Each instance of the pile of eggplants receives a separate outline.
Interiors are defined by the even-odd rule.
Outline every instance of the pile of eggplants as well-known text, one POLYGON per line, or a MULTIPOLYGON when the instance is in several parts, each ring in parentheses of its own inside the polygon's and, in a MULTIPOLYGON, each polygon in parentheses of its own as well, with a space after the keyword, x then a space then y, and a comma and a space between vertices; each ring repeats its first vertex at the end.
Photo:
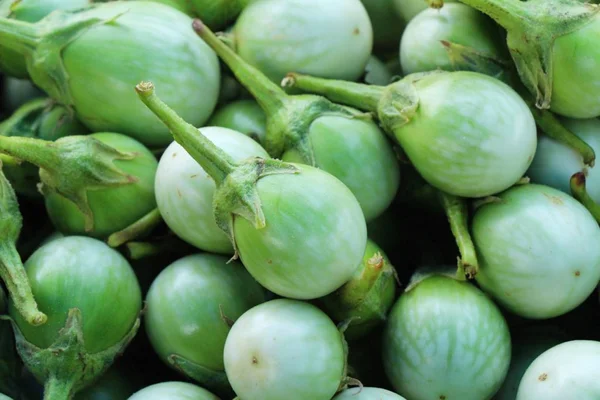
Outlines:
POLYGON ((587 0, 51 0, 0 0, 0 400, 284 400, 596 400, 600 399, 600 176, 595 167, 600 131, 600 5, 587 0))

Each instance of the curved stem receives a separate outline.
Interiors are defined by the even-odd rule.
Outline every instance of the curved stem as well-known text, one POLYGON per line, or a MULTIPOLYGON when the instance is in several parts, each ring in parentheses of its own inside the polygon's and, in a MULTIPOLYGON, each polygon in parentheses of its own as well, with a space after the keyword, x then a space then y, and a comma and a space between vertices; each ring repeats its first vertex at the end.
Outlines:
POLYGON ((61 381, 56 378, 51 376, 45 383, 44 388, 44 400, 71 400, 73 397, 72 388, 73 390, 72 384, 61 381))
POLYGON ((571 177, 570 183, 570 187, 573 197, 576 199, 587 208, 596 220, 596 221, 600 223, 600 207, 591 197, 588 193, 586 189, 586 178, 584 172, 578 172, 571 177))
MULTIPOLYGON (((7 119, 0 125, 0 135, 5 136, 13 136, 13 131, 21 125, 23 121, 32 119, 32 116, 38 116, 44 109, 48 108, 51 101, 47 98, 37 98, 26 103, 20 107, 7 119)), ((19 132, 16 136, 26 136, 19 132)))
POLYGON ((9 243, 3 240, 0 244, 0 276, 5 283, 9 293, 10 297, 18 311, 28 323, 36 326, 44 324, 47 320, 47 316, 39 310, 33 295, 26 272, 19 255, 13 243, 9 243))
POLYGON ((142 82, 136 86, 136 90, 141 100, 152 112, 158 116, 171 131, 176 141, 184 147, 188 152, 203 168, 215 181, 219 185, 223 182, 226 176, 235 168, 236 164, 231 157, 205 137, 197 128, 186 122, 164 103, 158 97, 155 93, 154 85, 149 82, 142 82))
POLYGON ((192 26, 195 31, 217 54, 228 66, 242 85, 247 88, 257 101, 267 115, 275 114, 284 104, 288 96, 282 89, 270 80, 259 70, 246 62, 232 50, 232 48, 219 39, 200 19, 194 19, 192 26))
POLYGON ((111 234, 106 242, 112 247, 115 248, 151 232, 156 226, 162 222, 162 218, 158 208, 156 208, 134 223, 121 231, 111 234))
POLYGON ((5 153, 15 158, 29 162, 41 168, 51 170, 54 166, 58 164, 59 159, 58 152, 53 142, 43 141, 45 140, 23 137, 12 137, 0 136, 0 153, 5 153))
POLYGON ((477 274, 479 267, 474 244, 469 231, 468 220, 468 211, 465 199, 439 191, 439 198, 444 209, 461 255, 458 264, 457 278, 463 280, 466 278, 472 278, 477 274))
POLYGON ((595 163, 595 152, 588 144, 569 130, 560 122, 556 116, 549 111, 545 110, 541 110, 530 104, 530 108, 537 124, 546 135, 555 140, 574 150, 581 155, 585 164, 591 167, 593 167, 595 163))
POLYGON ((4 46, 23 55, 25 55, 32 52, 38 44, 40 40, 40 35, 36 25, 34 24, 7 18, 0 18, 0 43, 4 46))
POLYGON ((368 85, 345 81, 337 80, 331 80, 293 73, 290 73, 282 82, 282 86, 297 88, 307 92, 322 95, 335 102, 341 103, 355 107, 359 109, 375 112, 377 111, 379 102, 383 94, 385 88, 381 86, 368 85))

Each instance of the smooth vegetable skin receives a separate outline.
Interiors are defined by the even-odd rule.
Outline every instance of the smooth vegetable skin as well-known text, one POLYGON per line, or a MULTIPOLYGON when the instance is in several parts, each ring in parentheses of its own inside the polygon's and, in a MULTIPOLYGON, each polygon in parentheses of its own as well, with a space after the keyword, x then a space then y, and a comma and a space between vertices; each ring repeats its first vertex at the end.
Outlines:
POLYGON ((333 175, 344 183, 352 192, 360 203, 366 220, 371 220, 380 214, 390 205, 398 188, 400 176, 398 162, 389 142, 379 127, 367 116, 357 111, 334 104, 320 96, 304 95, 289 96, 277 85, 272 82, 259 71, 239 57, 199 20, 194 20, 194 29, 217 53, 227 64, 242 84, 250 91, 266 114, 266 132, 264 142, 265 148, 272 157, 288 162, 307 164, 321 169, 333 175))
POLYGON ((254 0, 150 0, 169 5, 178 9, 186 13, 191 16, 200 18, 208 24, 213 29, 221 29, 227 26, 227 24, 235 19, 245 6, 254 0))
POLYGON ((365 387, 355 388, 347 389, 341 392, 332 399, 334 400, 406 400, 402 396, 384 389, 365 387))
POLYGON ((264 144, 266 135, 266 117, 265 113, 257 102, 253 100, 237 100, 229 103, 216 111, 208 122, 206 126, 215 126, 227 128, 243 133, 259 143, 264 144))
POLYGON ((147 387, 135 393, 135 394, 128 398, 128 400, 163 400, 167 399, 172 400, 220 400, 220 399, 204 389, 189 383, 179 382, 164 382, 147 387))
POLYGON ((392 309, 383 335, 383 357, 386 373, 396 391, 411 400, 450 399, 473 400, 490 399, 502 384, 509 366, 511 349, 509 330, 503 316, 495 304, 482 292, 467 282, 461 282, 446 276, 432 275, 413 285, 400 298, 392 309))
POLYGON ((402 80, 385 87, 322 79, 295 74, 290 74, 287 81, 288 85, 310 92, 324 95, 330 99, 376 113, 385 131, 394 136, 419 174, 433 186, 449 194, 464 197, 483 197, 505 190, 521 179, 529 166, 535 153, 537 141, 536 127, 532 114, 524 100, 509 86, 489 76, 469 71, 447 72, 438 71, 426 73, 409 75, 402 80))
POLYGON ((500 389, 494 397, 494 400, 515 400, 517 395, 519 385, 526 371, 533 361, 540 355, 549 349, 567 340, 568 336, 551 325, 533 325, 511 332, 512 350, 511 363, 506 377, 500 389))
POLYGON ((114 361, 125 349, 137 332, 140 322, 139 317, 141 310, 141 291, 133 269, 122 255, 103 242, 88 237, 72 236, 54 240, 39 248, 25 263, 31 285, 41 310, 46 312, 49 320, 43 325, 35 327, 24 322, 11 303, 8 309, 13 320, 18 352, 26 367, 44 386, 45 399, 71 399, 78 391, 94 382, 114 361))
POLYGON ((35 25, 20 23, 10 20, 0 20, 0 41, 28 56, 28 68, 34 82, 55 99, 66 105, 73 106, 80 121, 94 132, 117 132, 132 136, 146 145, 156 147, 166 146, 172 139, 167 129, 139 102, 131 88, 141 80, 150 77, 164 89, 165 98, 177 112, 194 125, 200 126, 208 119, 216 104, 219 92, 220 74, 218 61, 215 55, 190 28, 192 19, 174 8, 157 3, 142 1, 118 1, 99 4, 71 13, 57 13, 35 25), (58 31, 67 33, 47 39, 58 31))
MULTIPOLYGON (((162 155, 156 175, 155 184, 156 201, 162 217, 174 233, 187 242, 203 250, 221 254, 233 254, 234 250, 230 240, 224 232, 218 227, 214 217, 213 202, 216 186, 215 182, 205 171, 187 152, 179 143, 173 142, 162 155)), ((213 143, 224 151, 236 161, 241 161, 251 157, 269 157, 266 151, 257 143, 245 135, 227 128, 211 127, 201 128, 201 133, 213 143)))
POLYGON ((220 375, 225 381, 224 372, 223 351, 226 338, 230 330, 230 325, 249 309, 265 301, 265 290, 253 279, 239 262, 227 263, 229 258, 210 254, 198 254, 185 257, 175 262, 162 271, 152 284, 146 299, 145 327, 153 347, 163 361, 169 365, 186 373, 206 387, 211 388, 211 380, 220 375), (198 366, 190 372, 182 362, 171 357, 178 356, 198 366), (201 368, 206 377, 197 373, 201 368))
POLYGON ((396 48, 399 42, 405 24, 400 20, 394 9, 393 0, 361 0, 370 18, 373 29, 374 45, 377 50, 388 50, 396 48))
MULTIPOLYGON (((0 17, 12 19, 31 23, 39 21, 55 10, 70 10, 84 7, 90 4, 90 0, 4 0, 0 2, 0 17)), ((29 78, 25 59, 23 55, 13 49, 5 42, 0 45, 0 71, 17 78, 29 78)))
POLYGON ((4 79, 0 78, 0 117, 3 112, 11 113, 15 111, 24 104, 33 99, 46 97, 47 96, 28 79, 21 79, 6 77, 4 79))
POLYGON ((182 144, 213 178, 217 184, 214 206, 216 223, 227 233, 243 263, 254 278, 264 287, 281 296, 302 299, 313 299, 329 294, 338 288, 352 276, 360 263, 366 246, 366 224, 359 203, 346 186, 332 175, 313 167, 286 163, 272 159, 253 158, 237 163, 190 125, 181 120, 169 107, 158 98, 151 83, 142 82, 136 88, 141 100, 167 124, 178 142, 182 144))
POLYGON ((237 320, 227 338, 224 351, 225 369, 232 386, 239 398, 246 400, 278 400, 282 399, 297 400, 329 400, 334 396, 345 377, 345 366, 346 358, 342 334, 337 329, 335 325, 322 311, 307 303, 285 299, 278 299, 254 307, 237 320))
POLYGON ((481 206, 473 216, 472 233, 480 261, 480 270, 476 278, 480 286, 506 308, 514 313, 528 318, 543 319, 561 315, 580 305, 595 289, 600 279, 600 228, 588 210, 574 199, 562 192, 542 185, 529 184, 515 187, 497 196, 499 200, 481 206))
POLYGON ((560 344, 545 352, 536 359, 527 370, 519 386, 519 389, 516 400, 535 400, 539 399, 556 400, 570 399, 585 400, 594 400, 600 398, 600 382, 597 378, 600 373, 600 342, 594 341, 577 340, 560 344))
MULTIPOLYGON (((409 22, 421 12, 428 8, 428 4, 433 2, 430 0, 392 0, 395 10, 398 15, 402 21, 406 24, 409 22)), ((456 0, 443 0, 443 4, 453 2, 456 0)), ((441 3, 438 0, 437 3, 441 3)))
POLYGON ((141 292, 133 270, 125 258, 99 240, 78 236, 71 236, 54 240, 41 247, 26 261, 25 265, 32 289, 40 307, 48 316, 47 324, 35 327, 25 323, 15 310, 12 301, 9 305, 9 312, 28 341, 41 348, 49 347, 55 340, 59 332, 64 326, 68 310, 75 307, 80 309, 83 317, 83 333, 86 350, 90 353, 97 353, 115 344, 127 334, 132 327, 141 309, 141 292))
POLYGON ((447 41, 459 45, 466 46, 475 51, 480 55, 497 59, 503 59, 504 51, 499 29, 491 19, 473 8, 457 3, 444 5, 442 9, 437 10, 430 8, 422 12, 412 19, 404 31, 400 45, 400 60, 403 72, 406 75, 413 73, 432 71, 438 69, 450 71, 454 70, 454 66, 442 41, 447 41))
POLYGON ((239 55, 245 60, 260 70, 274 82, 279 83, 289 71, 300 72, 328 78, 355 80, 361 75, 370 55, 373 43, 373 29, 367 13, 360 0, 263 0, 254 2, 245 8, 239 17, 234 27, 235 47, 239 55))
POLYGON ((600 60, 600 49, 596 44, 600 38, 600 9, 598 5, 587 4, 574 0, 545 0, 523 1, 501 0, 460 0, 465 4, 475 8, 489 15, 507 30, 507 41, 521 79, 530 92, 534 95, 538 107, 544 109, 550 108, 554 112, 563 116, 573 118, 591 118, 600 116, 600 75, 597 71, 600 60))
MULTIPOLYGON (((595 202, 600 202, 600 167, 591 167, 586 166, 582 157, 579 153, 563 144, 545 135, 539 138, 536 154, 527 174, 531 178, 532 182, 546 185, 570 194, 570 180, 573 174, 585 170, 586 190, 595 202)), ((561 122, 572 132, 587 143, 596 153, 600 155, 600 119, 585 119, 581 120, 562 118, 561 122)))

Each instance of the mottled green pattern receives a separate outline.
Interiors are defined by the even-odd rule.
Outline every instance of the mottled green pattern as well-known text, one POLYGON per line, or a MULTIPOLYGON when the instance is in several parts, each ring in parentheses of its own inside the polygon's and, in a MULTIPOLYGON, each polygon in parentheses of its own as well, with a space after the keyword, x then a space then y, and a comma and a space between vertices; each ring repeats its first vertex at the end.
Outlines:
POLYGON ((146 297, 147 309, 145 317, 146 329, 153 347, 163 361, 168 362, 169 355, 176 354, 195 363, 215 371, 224 371, 223 352, 226 338, 230 328, 226 320, 235 321, 249 309, 265 301, 265 292, 247 272, 240 262, 227 263, 230 258, 208 254, 197 254, 180 259, 169 266, 155 279, 146 297))
POLYGON ((120 341, 131 329, 141 309, 141 291, 133 270, 125 258, 102 242, 95 239, 78 236, 72 236, 55 240, 38 249, 27 261, 25 265, 32 289, 41 311, 48 315, 48 323, 37 327, 28 324, 16 313, 14 307, 10 303, 10 312, 27 340, 38 347, 45 348, 51 345, 56 338, 59 330, 63 329, 69 308, 80 308, 83 319, 83 334, 87 351, 93 353, 104 350, 120 341))
POLYGON ((476 278, 481 287, 495 297, 498 302, 516 314, 530 318, 543 319, 561 315, 577 307, 594 291, 600 278, 600 228, 588 210, 574 199, 561 191, 542 185, 529 184, 515 187, 499 195, 500 201, 484 205, 473 215, 472 234, 479 256, 480 270, 476 278))
POLYGON ((496 305, 478 289, 466 282, 460 282, 448 277, 435 275, 425 279, 400 297, 390 314, 383 338, 383 352, 384 366, 387 374, 397 392, 411 400, 445 399, 450 400, 489 400, 503 382, 509 366, 511 349, 510 336, 506 322, 496 305))
POLYGON ((234 221, 234 230, 241 259, 248 270, 258 282, 268 289, 282 296, 301 299, 317 298, 333 292, 353 275, 362 259, 366 244, 366 224, 360 206, 348 188, 334 177, 315 168, 297 164, 301 172, 295 175, 273 175, 262 178, 256 183, 266 221, 266 227, 257 230, 251 222, 237 215, 234 221))

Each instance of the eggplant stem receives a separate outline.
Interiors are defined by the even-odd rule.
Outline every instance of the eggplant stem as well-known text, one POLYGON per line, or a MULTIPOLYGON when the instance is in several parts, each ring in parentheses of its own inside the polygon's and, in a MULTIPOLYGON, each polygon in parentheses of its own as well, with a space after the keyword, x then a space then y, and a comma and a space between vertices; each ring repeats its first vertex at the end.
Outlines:
POLYGON ((66 400, 71 399, 73 394, 72 390, 73 390, 72 384, 60 380, 55 377, 51 376, 46 380, 44 387, 44 400, 66 400))
POLYGON ((549 111, 545 110, 540 110, 533 106, 529 106, 537 124, 547 136, 574 150, 582 156, 584 164, 590 167, 594 166, 596 157, 593 148, 565 127, 556 116, 549 111))
POLYGON ((118 247, 126 243, 143 236, 149 233, 163 221, 158 208, 155 208, 136 222, 124 229, 118 232, 116 232, 110 235, 107 241, 108 245, 114 248, 118 247))
POLYGON ((439 198, 448 219, 451 229, 456 241, 461 257, 458 258, 458 263, 457 278, 461 280, 470 279, 474 278, 478 271, 479 267, 476 250, 469 231, 468 220, 468 207, 465 199, 439 191, 439 198))
POLYGON ((141 82, 136 86, 136 90, 141 100, 153 113, 159 117, 162 121, 171 131, 175 140, 185 148, 189 153, 215 181, 218 187, 223 182, 228 174, 234 170, 236 164, 231 157, 200 133, 197 128, 183 120, 175 111, 170 108, 156 95, 154 85, 150 82, 141 82))
POLYGON ((296 88, 307 92, 321 95, 333 101, 349 105, 359 109, 377 113, 379 102, 384 93, 385 87, 373 85, 368 85, 345 81, 319 78, 295 73, 289 73, 281 83, 283 87, 296 88))
POLYGON ((572 195, 576 199, 587 208, 596 220, 596 221, 600 223, 600 207, 588 193, 586 187, 586 178, 584 172, 578 172, 571 177, 570 183, 570 187, 572 195))
POLYGON ((282 108, 288 96, 281 88, 266 77, 261 71, 247 63, 238 55, 233 50, 228 44, 224 43, 223 39, 219 39, 200 19, 195 19, 192 24, 194 30, 217 54, 227 65, 239 81, 243 85, 247 88, 263 109, 267 115, 272 115, 282 108))

